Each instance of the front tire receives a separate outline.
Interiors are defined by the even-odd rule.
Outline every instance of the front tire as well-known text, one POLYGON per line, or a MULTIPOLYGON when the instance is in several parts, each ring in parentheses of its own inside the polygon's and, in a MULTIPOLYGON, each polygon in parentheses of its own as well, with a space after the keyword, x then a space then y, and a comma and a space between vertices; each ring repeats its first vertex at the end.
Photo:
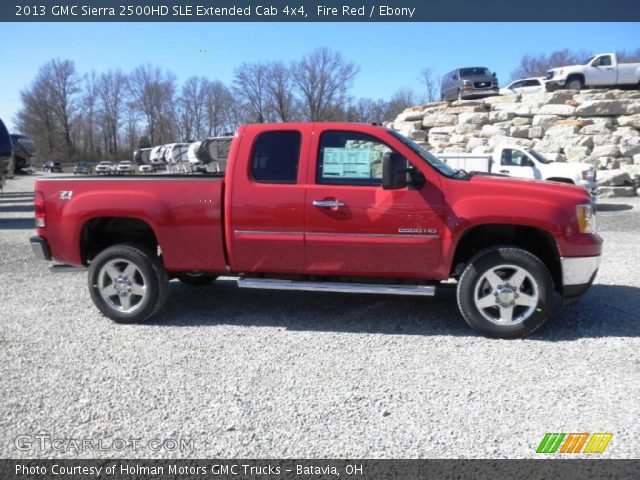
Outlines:
POLYGON ((470 260, 462 274, 458 285, 457 296, 459 308, 465 320, 472 328, 489 337, 506 338, 524 337, 534 332, 546 322, 549 316, 553 302, 553 282, 550 272, 540 259, 523 249, 512 247, 493 247, 480 252, 470 260))
POLYGON ((584 87, 584 81, 582 78, 578 77, 574 77, 567 80, 566 85, 565 85, 567 89, 581 91, 584 87))
POLYGON ((96 256, 90 265, 88 278, 90 295, 94 303, 104 315, 119 323, 138 323, 147 320, 161 309, 168 297, 168 275, 160 259, 150 250, 144 246, 133 244, 117 244, 106 249, 96 256))

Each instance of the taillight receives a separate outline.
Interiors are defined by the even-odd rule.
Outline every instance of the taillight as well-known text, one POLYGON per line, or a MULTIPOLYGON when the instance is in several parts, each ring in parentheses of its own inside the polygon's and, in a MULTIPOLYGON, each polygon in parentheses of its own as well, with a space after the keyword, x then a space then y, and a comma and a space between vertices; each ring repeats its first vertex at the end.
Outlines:
POLYGON ((46 226, 45 200, 43 192, 39 191, 35 191, 34 199, 35 221, 35 226, 38 228, 42 228, 46 226))

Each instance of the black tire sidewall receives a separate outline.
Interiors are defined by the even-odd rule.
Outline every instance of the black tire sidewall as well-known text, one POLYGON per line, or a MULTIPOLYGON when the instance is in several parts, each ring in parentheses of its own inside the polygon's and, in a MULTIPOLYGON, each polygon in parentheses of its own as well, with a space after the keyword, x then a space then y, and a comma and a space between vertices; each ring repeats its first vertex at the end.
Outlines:
POLYGON ((491 337, 506 338, 522 337, 531 334, 541 327, 547 320, 552 309, 554 294, 553 281, 548 269, 539 259, 527 251, 516 248, 505 247, 487 250, 476 255, 468 264, 460 278, 457 293, 459 308, 466 322, 473 328, 483 334, 491 337), (475 305, 474 296, 477 283, 484 273, 491 268, 504 263, 508 263, 524 268, 534 277, 539 289, 539 302, 533 314, 526 320, 516 325, 503 326, 495 324, 484 318, 475 305))
POLYGON ((204 273, 200 275, 192 275, 185 273, 179 273, 175 275, 178 280, 187 285, 192 286, 205 286, 210 284, 216 280, 217 275, 210 274, 204 273))
POLYGON ((133 244, 118 244, 106 249, 96 256, 89 267, 88 278, 88 284, 91 297, 95 305, 104 315, 118 323, 140 323, 152 316, 164 305, 168 294, 168 277, 160 260, 147 248, 133 244), (98 276, 104 264, 116 258, 121 258, 134 263, 144 276, 147 282, 147 291, 149 296, 143 308, 133 313, 119 312, 108 305, 98 291, 98 276))

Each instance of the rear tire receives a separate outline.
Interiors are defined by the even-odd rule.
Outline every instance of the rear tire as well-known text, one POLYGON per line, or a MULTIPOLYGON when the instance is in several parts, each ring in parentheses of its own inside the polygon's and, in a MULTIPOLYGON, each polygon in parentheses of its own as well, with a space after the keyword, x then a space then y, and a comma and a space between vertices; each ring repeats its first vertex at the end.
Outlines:
POLYGON ((160 259, 150 250, 143 246, 135 244, 117 244, 106 249, 96 256, 89 268, 88 282, 90 294, 94 303, 103 314, 118 323, 138 323, 147 320, 162 308, 168 298, 168 275, 160 259))
POLYGON ((187 285, 194 286, 204 286, 208 285, 217 279, 216 275, 205 273, 201 273, 185 272, 183 273, 176 274, 176 278, 177 278, 183 283, 187 285))
POLYGON ((541 327, 547 320, 552 309, 554 291, 552 278, 550 272, 540 259, 523 249, 507 246, 490 248, 480 252, 469 261, 460 278, 457 291, 457 298, 460 311, 467 323, 485 336, 500 338, 515 338, 529 335, 541 327))

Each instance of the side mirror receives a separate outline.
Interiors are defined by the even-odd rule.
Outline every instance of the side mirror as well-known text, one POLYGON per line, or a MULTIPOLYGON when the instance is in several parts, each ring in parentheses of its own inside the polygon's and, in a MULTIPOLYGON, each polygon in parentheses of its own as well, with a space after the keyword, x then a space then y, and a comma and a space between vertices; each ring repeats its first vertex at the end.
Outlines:
POLYGON ((407 160, 401 155, 397 153, 385 153, 383 160, 383 169, 382 188, 385 190, 395 190, 404 188, 408 186, 407 177, 407 160))
POLYGON ((496 71, 495 73, 494 71, 492 75, 495 79, 497 76, 496 71))

